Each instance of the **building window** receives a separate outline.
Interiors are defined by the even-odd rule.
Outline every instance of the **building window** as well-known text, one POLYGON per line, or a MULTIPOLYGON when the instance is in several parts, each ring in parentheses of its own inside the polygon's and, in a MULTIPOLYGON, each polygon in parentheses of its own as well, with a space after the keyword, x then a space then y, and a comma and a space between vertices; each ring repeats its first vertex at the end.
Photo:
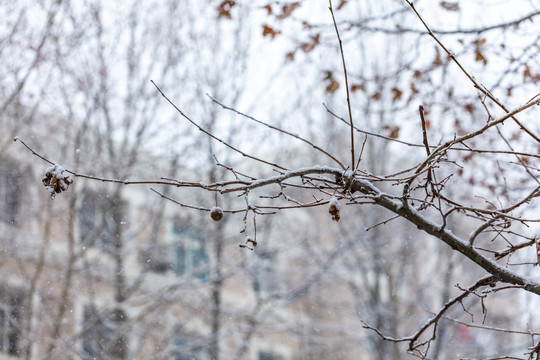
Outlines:
POLYGON ((143 249, 140 254, 141 261, 148 270, 157 273, 163 273, 172 272, 179 275, 191 276, 198 279, 203 282, 208 281, 208 268, 209 260, 203 238, 197 230, 192 226, 178 219, 173 221, 172 232, 172 237, 167 239, 167 243, 163 244, 155 244, 150 247, 143 249))
POLYGON ((206 251, 205 243, 201 236, 195 233, 193 228, 178 220, 173 223, 173 233, 175 236, 175 258, 174 271, 180 275, 190 275, 195 277, 204 282, 208 280, 208 266, 209 260, 206 251))
POLYGON ((281 356, 271 352, 259 352, 258 355, 257 360, 285 360, 285 358, 281 356))
POLYGON ((104 251, 111 252, 119 245, 121 233, 121 224, 125 222, 126 202, 119 198, 107 198, 95 192, 87 192, 84 196, 79 212, 79 220, 80 242, 88 246, 95 246, 100 248, 104 251))
POLYGON ((118 309, 101 315, 94 306, 88 306, 84 308, 83 321, 82 348, 82 359, 86 360, 105 359, 125 359, 127 354, 127 341, 125 335, 119 329, 126 320, 125 311, 118 309))
POLYGON ((175 328, 175 333, 173 337, 173 350, 172 359, 177 360, 210 360, 210 356, 208 350, 208 345, 206 339, 202 336, 184 332, 180 326, 175 328))
POLYGON ((171 246, 163 244, 154 244, 152 245, 148 245, 141 253, 141 263, 150 271, 155 273, 164 274, 173 270, 173 264, 175 263, 175 259, 174 252, 171 252, 171 246))
POLYGON ((275 263, 276 259, 275 254, 269 251, 263 251, 255 251, 256 259, 253 264, 253 286, 255 291, 259 291, 269 293, 274 292, 277 288, 277 284, 275 275, 273 270, 275 267, 275 263))
POLYGON ((0 215, 2 221, 14 225, 16 223, 20 208, 21 203, 22 189, 20 182, 22 178, 15 162, 10 160, 2 159, 0 161, 0 215))
POLYGON ((5 288, 0 288, 0 351, 11 355, 18 356, 20 351, 20 345, 22 324, 22 320, 24 313, 23 295, 21 291, 16 291, 5 288))

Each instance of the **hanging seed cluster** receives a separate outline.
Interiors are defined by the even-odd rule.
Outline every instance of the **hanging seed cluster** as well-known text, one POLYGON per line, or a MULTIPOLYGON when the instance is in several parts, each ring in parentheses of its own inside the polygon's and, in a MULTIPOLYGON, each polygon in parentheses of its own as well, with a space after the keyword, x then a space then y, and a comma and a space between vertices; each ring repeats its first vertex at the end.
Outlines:
POLYGON ((337 221, 341 220, 340 219, 340 205, 336 197, 332 197, 329 202, 329 213, 331 214, 332 218, 332 220, 337 221))
POLYGON ((51 199, 54 199, 56 194, 63 191, 67 191, 69 186, 74 182, 70 177, 70 175, 66 173, 64 168, 59 165, 55 165, 46 169, 45 175, 42 179, 42 183, 48 191, 50 195, 51 199))

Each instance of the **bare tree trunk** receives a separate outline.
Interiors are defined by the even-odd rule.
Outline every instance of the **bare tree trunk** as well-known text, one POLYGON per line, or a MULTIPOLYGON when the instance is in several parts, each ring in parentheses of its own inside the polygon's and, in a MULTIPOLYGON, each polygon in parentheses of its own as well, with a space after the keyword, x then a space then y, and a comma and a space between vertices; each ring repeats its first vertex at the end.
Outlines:
MULTIPOLYGON (((64 279, 57 309, 56 311, 54 324, 51 337, 50 338, 50 344, 47 349, 45 357, 47 360, 57 358, 57 342, 60 338, 62 334, 62 329, 64 322, 64 317, 70 305, 71 298, 70 293, 72 288, 74 272, 74 266, 77 259, 77 254, 75 250, 75 245, 76 241, 74 232, 75 228, 75 216, 69 216, 67 225, 68 229, 68 258, 65 267, 64 279)), ((69 214, 76 214, 76 204, 77 196, 72 196, 70 200, 68 211, 69 214)))
POLYGON ((221 296, 223 284, 222 265, 223 240, 224 238, 223 223, 219 222, 216 227, 212 241, 215 259, 215 274, 212 283, 212 292, 211 296, 212 302, 211 332, 210 356, 212 360, 219 360, 220 354, 220 347, 219 340, 220 342, 221 314, 221 309, 222 305, 221 300, 221 296))

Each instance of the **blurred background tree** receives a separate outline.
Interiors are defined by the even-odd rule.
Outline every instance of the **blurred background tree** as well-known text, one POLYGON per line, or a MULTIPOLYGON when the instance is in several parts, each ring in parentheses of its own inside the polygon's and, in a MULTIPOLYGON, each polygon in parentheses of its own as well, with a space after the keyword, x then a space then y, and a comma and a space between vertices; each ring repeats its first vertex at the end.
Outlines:
MULTIPOLYGON (((124 2, 19 1, 0 5, 4 25, 0 27, 1 95, 2 206, 7 230, 2 240, 4 281, 16 274, 23 286, 2 295, 4 317, 13 302, 24 307, 2 326, 2 352, 23 358, 123 358, 279 359, 271 347, 256 351, 258 340, 282 334, 294 334, 295 353, 289 358, 408 358, 413 355, 434 358, 524 356, 528 346, 538 354, 534 297, 518 290, 497 291, 496 301, 480 296, 467 298, 438 322, 428 354, 412 350, 407 342, 388 340, 410 336, 450 300, 485 274, 443 243, 421 235, 415 227, 373 207, 341 206, 341 222, 332 222, 326 208, 314 209, 302 205, 314 200, 300 189, 306 182, 248 194, 257 211, 240 198, 217 196, 195 186, 186 188, 152 185, 162 195, 178 200, 176 204, 147 190, 144 200, 120 182, 102 184, 78 178, 62 200, 51 202, 40 188, 40 163, 9 144, 15 135, 30 141, 36 151, 74 171, 106 179, 185 179, 210 184, 248 174, 247 181, 279 174, 280 170, 338 163, 315 148, 319 146, 347 166, 350 162, 350 130, 342 60, 327 2, 164 1, 124 2), (150 79, 201 128, 250 155, 279 166, 255 164, 222 143, 215 141, 181 118, 159 94, 150 79), (247 208, 215 224, 206 211, 217 205, 226 210, 247 208), (280 211, 268 197, 282 198, 301 208, 276 216, 262 215, 280 211), (236 247, 248 235, 260 244, 253 252, 236 247), (282 131, 273 131, 241 116, 246 114, 282 131), (193 336, 193 323, 203 330, 204 336, 193 336), (511 329, 528 335, 509 336, 511 329), (315 146, 301 144, 295 135, 315 146)), ((432 146, 476 130, 537 95, 540 69, 538 56, 538 5, 526 0, 505 4, 486 4, 480 1, 417 3, 415 9, 405 1, 340 1, 333 6, 343 45, 361 175, 393 178, 427 158, 423 140, 432 146), (423 104, 425 138, 417 110, 423 104)), ((519 125, 509 122, 455 150, 449 149, 433 167, 451 207, 471 202, 475 208, 503 209, 526 197, 537 185, 538 128, 532 111, 519 114, 519 125)), ((534 254, 535 223, 502 230, 509 219, 493 213, 494 225, 478 238, 477 247, 506 266, 538 277, 534 254)), ((474 211, 471 220, 445 215, 450 230, 466 239, 484 215, 474 211)), ((428 182, 411 193, 417 204, 442 201, 428 182)), ((515 216, 534 218, 534 203, 515 216)), ((379 189, 391 193, 397 184, 381 181, 379 189)), ((437 209, 427 207, 429 215, 438 216, 437 209)), ((316 196, 333 195, 331 188, 316 196)))

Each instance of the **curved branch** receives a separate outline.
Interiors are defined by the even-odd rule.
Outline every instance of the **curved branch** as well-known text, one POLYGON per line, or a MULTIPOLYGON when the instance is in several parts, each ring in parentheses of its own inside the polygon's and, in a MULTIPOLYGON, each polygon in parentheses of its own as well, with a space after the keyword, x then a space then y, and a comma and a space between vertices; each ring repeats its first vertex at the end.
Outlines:
MULTIPOLYGON (((382 192, 372 183, 366 179, 350 178, 344 186, 344 190, 350 189, 352 193, 357 191, 369 198, 376 204, 385 208, 406 219, 425 232, 439 239, 474 262, 489 273, 495 276, 503 282, 523 287, 527 291, 540 295, 540 284, 528 279, 505 268, 477 252, 468 241, 464 241, 450 231, 426 218, 415 209, 409 206, 406 200, 398 199, 394 196, 382 192)), ((208 190, 221 191, 222 193, 243 192, 273 184, 279 184, 290 178, 300 178, 304 176, 313 174, 324 175, 330 175, 336 178, 345 178, 345 171, 336 168, 320 166, 314 166, 288 171, 279 175, 249 182, 245 185, 229 188, 225 182, 211 184, 167 181, 126 181, 83 176, 95 180, 115 182, 126 184, 145 184, 149 183, 170 185, 180 187, 198 187, 208 190)), ((52 164, 52 162, 34 151, 18 138, 14 141, 21 141, 28 150, 45 161, 52 164)), ((321 178, 315 180, 326 181, 333 181, 330 179, 321 178)), ((65 170, 76 176, 82 176, 74 172, 65 170)), ((532 105, 528 104, 525 108, 532 105)))
MULTIPOLYGON (((489 129, 497 125, 502 123, 508 119, 521 112, 533 106, 538 104, 534 102, 528 102, 503 116, 498 119, 488 123, 481 128, 475 131, 469 133, 460 137, 455 138, 446 142, 435 149, 417 168, 414 175, 420 174, 435 158, 439 156, 445 151, 455 144, 462 143, 466 141, 476 137, 482 134, 489 129)), ((404 196, 408 191, 410 186, 414 180, 415 180, 416 176, 412 176, 409 180, 404 188, 404 196)))
POLYGON ((429 234, 443 241, 453 249, 464 255, 489 273, 496 276, 502 281, 510 284, 522 286, 526 290, 535 294, 540 295, 540 284, 505 268, 477 252, 471 245, 440 225, 434 223, 422 215, 415 209, 404 204, 406 203, 400 200, 395 200, 392 196, 380 192, 374 185, 367 181, 361 180, 355 180, 352 185, 352 189, 370 195, 374 195, 373 199, 375 203, 399 215, 415 225, 420 229, 429 234))
MULTIPOLYGON (((499 29, 503 29, 515 26, 525 21, 530 20, 532 21, 536 16, 540 15, 540 9, 517 19, 506 22, 483 27, 470 28, 466 29, 453 30, 431 29, 432 33, 440 35, 451 35, 474 34, 480 34, 499 29)), ((395 28, 388 28, 364 25, 365 21, 361 23, 355 22, 346 22, 349 27, 355 27, 362 31, 379 32, 390 34, 400 34, 407 33, 425 35, 430 35, 429 32, 422 30, 398 26, 395 28)))

